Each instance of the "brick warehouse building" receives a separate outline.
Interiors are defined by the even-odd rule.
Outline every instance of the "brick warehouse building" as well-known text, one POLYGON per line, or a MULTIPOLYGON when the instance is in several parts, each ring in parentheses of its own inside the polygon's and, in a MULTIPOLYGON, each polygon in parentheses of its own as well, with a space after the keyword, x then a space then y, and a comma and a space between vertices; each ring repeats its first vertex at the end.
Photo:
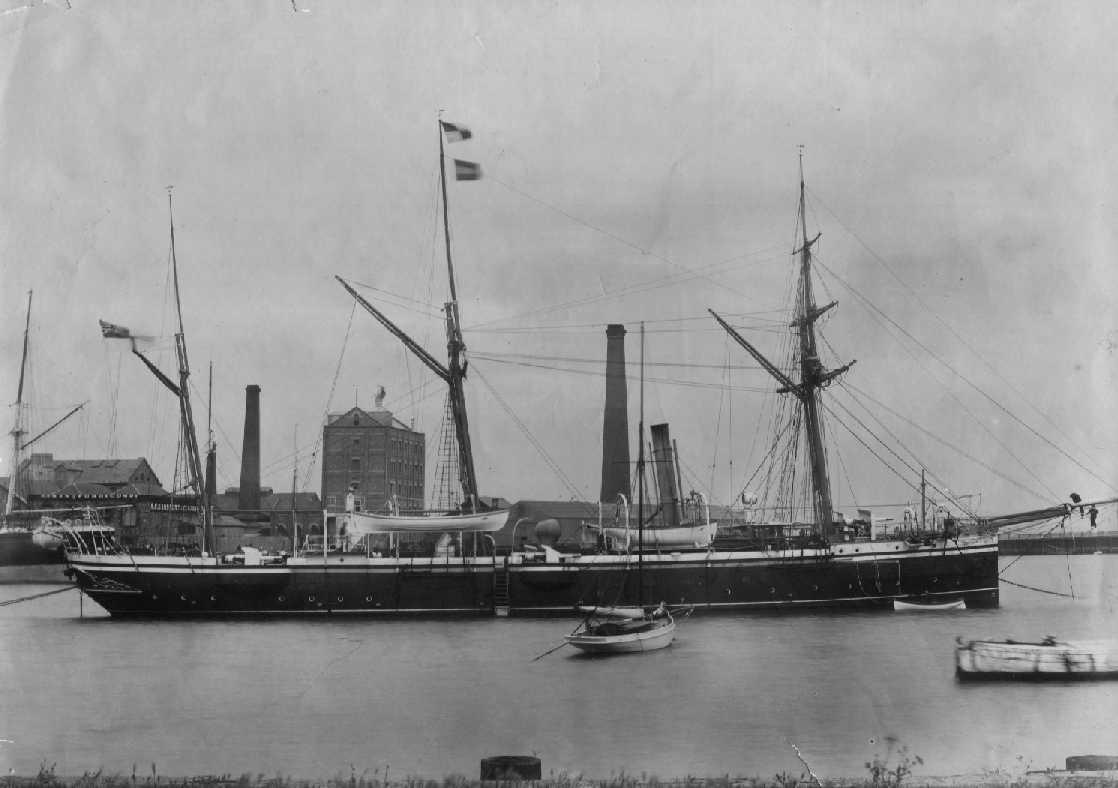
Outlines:
POLYGON ((322 500, 330 511, 344 510, 346 493, 353 488, 356 508, 369 511, 383 511, 394 493, 402 511, 422 510, 424 505, 425 461, 425 435, 410 428, 394 417, 390 411, 378 409, 370 411, 355 407, 346 412, 328 415, 323 431, 322 470, 322 500))

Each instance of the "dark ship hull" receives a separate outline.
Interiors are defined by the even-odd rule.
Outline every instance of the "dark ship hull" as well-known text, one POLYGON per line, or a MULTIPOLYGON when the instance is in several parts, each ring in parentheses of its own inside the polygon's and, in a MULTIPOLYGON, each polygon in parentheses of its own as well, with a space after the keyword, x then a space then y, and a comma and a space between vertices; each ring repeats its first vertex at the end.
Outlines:
POLYGON ((998 547, 992 538, 967 542, 916 546, 903 542, 846 543, 829 548, 776 552, 689 552, 644 556, 638 572, 636 556, 568 554, 554 561, 538 560, 531 554, 483 558, 386 559, 335 555, 254 566, 220 563, 213 559, 107 555, 71 555, 70 568, 79 587, 114 616, 255 616, 324 614, 434 616, 575 615, 580 604, 636 604, 642 597, 706 611, 827 607, 891 607, 893 599, 964 599, 969 607, 995 607, 998 603, 998 547))
POLYGON ((0 530, 0 584, 11 583, 59 583, 67 581, 63 573, 65 556, 59 547, 49 548, 36 544, 31 530, 10 529, 12 530, 0 530))

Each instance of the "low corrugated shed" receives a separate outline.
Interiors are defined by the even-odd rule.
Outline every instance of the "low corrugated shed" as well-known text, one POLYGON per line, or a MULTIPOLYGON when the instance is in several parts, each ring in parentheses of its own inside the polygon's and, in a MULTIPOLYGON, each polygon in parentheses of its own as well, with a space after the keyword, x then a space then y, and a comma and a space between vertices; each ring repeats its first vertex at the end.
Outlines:
POLYGON ((116 485, 112 486, 84 481, 74 483, 60 486, 53 482, 38 482, 36 494, 44 498, 111 499, 167 498, 172 494, 157 485, 145 483, 116 485), (51 485, 57 489, 50 489, 51 485))
MULTIPOLYGON (((292 507, 291 502, 292 497, 291 493, 274 493, 261 496, 260 510, 271 512, 290 512, 292 507)), ((318 494, 314 492, 301 492, 295 494, 295 509, 300 512, 313 511, 319 512, 323 508, 318 494)), ((216 495, 213 504, 216 509, 227 511, 239 511, 239 494, 226 492, 216 495)))

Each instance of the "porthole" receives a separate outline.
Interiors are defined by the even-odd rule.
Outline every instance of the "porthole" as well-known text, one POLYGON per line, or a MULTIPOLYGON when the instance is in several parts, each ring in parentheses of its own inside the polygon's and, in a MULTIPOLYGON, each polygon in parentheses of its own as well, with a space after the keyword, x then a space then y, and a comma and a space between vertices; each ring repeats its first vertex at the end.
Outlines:
POLYGON ((286 601, 286 596, 282 594, 281 594, 277 596, 277 601, 281 602, 281 603, 286 601))

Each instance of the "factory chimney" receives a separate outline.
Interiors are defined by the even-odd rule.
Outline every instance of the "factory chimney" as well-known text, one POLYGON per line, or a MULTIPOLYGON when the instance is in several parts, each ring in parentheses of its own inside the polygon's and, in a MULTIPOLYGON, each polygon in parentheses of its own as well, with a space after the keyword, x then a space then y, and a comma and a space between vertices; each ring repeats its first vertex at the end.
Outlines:
POLYGON ((252 384, 246 387, 246 404, 238 508, 243 511, 254 511, 260 509, 261 501, 260 478, 260 412, 259 405, 260 385, 252 384))
POLYGON ((613 502, 620 493, 630 498, 630 458, 627 411, 627 392, 624 341, 626 330, 622 324, 609 324, 606 331, 607 345, 605 405, 604 411, 601 486, 599 500, 603 502, 613 502))

